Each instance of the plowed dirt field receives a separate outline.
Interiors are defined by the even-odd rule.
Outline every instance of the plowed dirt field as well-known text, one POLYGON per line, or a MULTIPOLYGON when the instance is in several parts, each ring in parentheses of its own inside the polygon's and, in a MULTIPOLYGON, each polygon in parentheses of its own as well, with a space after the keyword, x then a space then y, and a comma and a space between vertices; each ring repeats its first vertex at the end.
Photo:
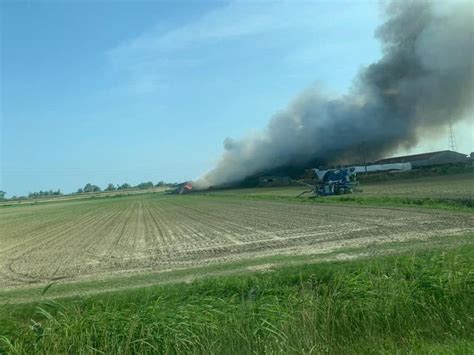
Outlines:
POLYGON ((127 273, 165 270, 264 255, 323 253, 345 248, 379 243, 455 235, 474 231, 474 216, 469 214, 419 209, 383 208, 337 205, 305 204, 203 196, 162 196, 148 195, 87 201, 65 202, 33 206, 2 208, 0 212, 0 288, 14 288, 18 286, 48 282, 52 280, 75 280, 101 278, 127 273))

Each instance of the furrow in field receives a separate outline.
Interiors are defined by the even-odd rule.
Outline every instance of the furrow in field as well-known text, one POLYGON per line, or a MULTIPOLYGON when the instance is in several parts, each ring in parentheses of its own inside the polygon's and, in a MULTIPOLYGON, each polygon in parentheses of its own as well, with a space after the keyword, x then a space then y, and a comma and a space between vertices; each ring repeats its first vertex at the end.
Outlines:
POLYGON ((84 277, 103 277, 123 272, 137 272, 145 270, 159 270, 200 265, 225 260, 234 260, 244 257, 291 253, 318 253, 330 251, 343 247, 357 247, 384 242, 429 238, 436 235, 449 235, 474 231, 474 215, 423 210, 385 209, 358 206, 328 205, 319 205, 231 199, 200 196, 176 196, 170 197, 138 196, 124 199, 64 203, 36 209, 18 209, 18 215, 14 211, 0 212, 0 226, 8 226, 1 237, 0 276, 0 286, 11 286, 62 278, 77 279, 84 277))
POLYGON ((82 220, 74 226, 45 239, 41 244, 41 248, 33 247, 23 251, 15 257, 10 259, 6 264, 10 272, 19 278, 26 278, 31 280, 42 279, 67 277, 79 268, 86 252, 86 245, 92 241, 104 228, 107 228, 107 224, 117 213, 113 211, 109 211, 101 214, 97 214, 86 220, 82 220), (28 267, 33 259, 36 266, 33 270, 28 267), (60 270, 61 275, 57 275, 60 270))
POLYGON ((235 244, 239 243, 238 237, 240 236, 242 232, 248 232, 248 227, 240 225, 240 226, 228 222, 211 214, 189 206, 185 206, 187 207, 181 208, 179 216, 183 224, 188 225, 192 225, 195 230, 201 235, 201 239, 205 242, 199 245, 218 244, 229 244, 227 243, 235 244))
POLYGON ((128 223, 129 219, 134 210, 133 205, 117 205, 115 208, 115 212, 108 220, 106 215, 102 215, 103 224, 101 228, 95 230, 91 233, 91 238, 87 240, 84 245, 86 251, 83 262, 77 264, 77 268, 76 272, 81 273, 92 273, 98 270, 102 270, 111 269, 110 265, 113 263, 110 261, 113 257, 113 253, 117 248, 118 242, 123 236, 123 231, 128 223))
MULTIPOLYGON (((0 274, 0 279, 9 279, 16 282, 32 282, 36 280, 36 278, 31 276, 25 271, 17 270, 14 264, 23 258, 24 262, 30 265, 34 265, 32 272, 38 270, 38 260, 34 258, 29 258, 28 255, 33 252, 37 252, 41 255, 48 252, 54 245, 55 241, 61 238, 68 233, 76 229, 75 224, 71 224, 61 232, 52 235, 44 236, 41 235, 34 238, 30 238, 25 245, 17 245, 16 249, 11 250, 7 258, 1 260, 2 264, 2 270, 0 274), (36 239, 40 239, 37 242, 36 239)), ((97 217, 94 216, 90 216, 85 220, 89 222, 97 217)), ((24 268, 28 271, 28 266, 24 268)))
POLYGON ((149 208, 150 210, 151 222, 156 230, 160 233, 156 244, 150 246, 150 253, 152 256, 156 256, 156 250, 164 250, 168 251, 173 249, 176 243, 180 240, 185 240, 191 244, 192 240, 185 231, 181 229, 179 225, 176 224, 172 214, 167 209, 160 204, 156 204, 152 203, 149 208))
POLYGON ((150 242, 149 248, 152 249, 158 246, 164 247, 172 243, 173 237, 166 226, 165 220, 163 217, 163 212, 153 204, 147 204, 147 210, 150 218, 149 222, 152 227, 153 237, 150 242))
POLYGON ((118 239, 118 243, 112 252, 114 256, 118 257, 126 255, 138 253, 144 250, 145 242, 145 233, 144 226, 148 222, 144 220, 143 205, 142 201, 137 201, 133 207, 133 211, 131 216, 128 220, 123 231, 122 238, 118 239))
MULTIPOLYGON (((32 244, 36 247, 37 246, 46 239, 46 236, 50 236, 52 238, 59 233, 74 229, 80 220, 91 219, 95 218, 94 213, 96 211, 90 211, 78 216, 76 214, 68 221, 63 220, 62 222, 58 222, 58 225, 51 227, 51 226, 43 228, 38 231, 34 229, 30 229, 26 231, 21 231, 24 233, 22 238, 16 238, 14 242, 6 246, 0 250, 1 254, 8 251, 10 252, 14 249, 18 249, 27 245, 32 244)), ((36 218, 36 216, 33 216, 29 218, 36 218)), ((6 233, 9 231, 5 231, 6 233)))
POLYGON ((203 208, 185 206, 180 214, 185 216, 193 223, 201 226, 202 229, 212 236, 211 241, 214 243, 224 243, 230 241, 231 243, 238 244, 242 242, 242 235, 251 236, 252 239, 273 239, 278 237, 276 235, 266 232, 266 227, 262 224, 259 229, 254 226, 249 226, 250 223, 243 223, 236 210, 227 210, 223 208, 218 215, 217 210, 210 212, 203 208))
POLYGON ((121 237, 123 228, 124 229, 129 217, 133 211, 133 205, 131 204, 126 206, 118 205, 119 206, 114 206, 117 212, 111 224, 111 227, 102 234, 101 237, 96 239, 95 243, 91 243, 87 246, 86 250, 89 255, 91 259, 101 260, 111 254, 109 253, 117 243, 117 239, 121 237))

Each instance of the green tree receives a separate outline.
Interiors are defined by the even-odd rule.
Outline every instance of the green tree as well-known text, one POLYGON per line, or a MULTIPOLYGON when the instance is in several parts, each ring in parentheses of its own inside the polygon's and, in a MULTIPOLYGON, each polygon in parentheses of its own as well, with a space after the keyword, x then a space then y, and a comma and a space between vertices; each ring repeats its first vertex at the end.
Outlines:
POLYGON ((0 189, 0 200, 4 200, 5 198, 6 192, 5 191, 1 191, 0 189))
POLYGON ((36 198, 54 196, 58 196, 62 195, 60 189, 54 191, 50 189, 45 191, 41 190, 38 192, 31 192, 28 194, 28 198, 36 198))
POLYGON ((99 186, 88 183, 84 186, 83 191, 87 193, 88 192, 100 192, 101 190, 99 186))
POLYGON ((123 184, 118 187, 118 190, 130 189, 133 187, 130 184, 126 183, 123 184))
POLYGON ((106 187, 104 191, 115 191, 116 189, 115 185, 111 183, 109 183, 107 187, 106 187))
POLYGON ((143 182, 136 186, 136 188, 141 189, 146 189, 153 188, 154 186, 154 184, 150 181, 148 182, 143 182))

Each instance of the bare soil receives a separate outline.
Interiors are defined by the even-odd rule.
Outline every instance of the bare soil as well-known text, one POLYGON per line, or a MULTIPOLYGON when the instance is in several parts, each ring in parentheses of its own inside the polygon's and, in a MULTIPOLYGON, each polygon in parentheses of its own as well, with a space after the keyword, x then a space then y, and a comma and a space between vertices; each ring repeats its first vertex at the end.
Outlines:
POLYGON ((110 277, 127 273, 169 270, 258 256, 281 254, 316 254, 376 244, 414 239, 423 239, 442 235, 448 237, 474 231, 474 218, 471 214, 418 209, 383 208, 337 205, 313 205, 205 196, 182 196, 158 197, 137 195, 125 198, 6 208, 0 209, 0 288, 7 289, 57 280, 74 281, 110 277))

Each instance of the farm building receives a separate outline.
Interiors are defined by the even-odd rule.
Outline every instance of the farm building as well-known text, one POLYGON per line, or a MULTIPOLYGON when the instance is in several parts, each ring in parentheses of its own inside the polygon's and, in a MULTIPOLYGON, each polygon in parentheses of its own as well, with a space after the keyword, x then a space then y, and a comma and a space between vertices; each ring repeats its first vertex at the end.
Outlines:
POLYGON ((265 187, 286 186, 287 186, 292 184, 292 180, 287 176, 282 177, 280 176, 261 176, 263 177, 259 177, 259 181, 258 186, 265 187))
POLYGON ((376 161, 375 164, 385 164, 406 163, 410 163, 413 168, 424 167, 447 164, 458 163, 467 163, 467 156, 464 154, 448 150, 440 151, 420 154, 404 156, 395 157, 383 159, 376 161))

